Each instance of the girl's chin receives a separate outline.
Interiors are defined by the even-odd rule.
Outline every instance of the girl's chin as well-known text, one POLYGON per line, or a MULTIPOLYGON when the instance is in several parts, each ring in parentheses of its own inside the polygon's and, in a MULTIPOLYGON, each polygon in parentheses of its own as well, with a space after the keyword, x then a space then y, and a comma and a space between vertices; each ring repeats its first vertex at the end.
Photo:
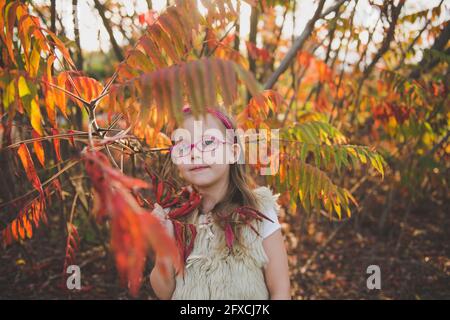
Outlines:
POLYGON ((215 180, 210 177, 206 176, 202 176, 199 174, 195 174, 190 177, 189 176, 190 183, 191 183, 199 187, 206 187, 211 185, 214 181, 215 180))

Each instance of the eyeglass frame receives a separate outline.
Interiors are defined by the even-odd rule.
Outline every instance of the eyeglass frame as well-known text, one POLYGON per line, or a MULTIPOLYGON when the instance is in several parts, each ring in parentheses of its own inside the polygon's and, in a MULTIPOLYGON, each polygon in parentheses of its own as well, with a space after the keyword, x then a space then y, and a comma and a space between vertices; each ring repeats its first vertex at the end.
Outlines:
MULTIPOLYGON (((212 137, 220 143, 223 144, 235 144, 233 143, 225 140, 212 135, 203 135, 201 138, 201 139, 194 143, 188 144, 186 142, 186 145, 189 145, 189 153, 185 155, 181 156, 176 156, 176 158, 182 158, 191 155, 193 147, 194 148, 195 147, 198 151, 203 153, 208 152, 216 151, 219 145, 217 145, 215 149, 211 150, 204 151, 200 149, 197 145, 198 145, 198 143, 202 142, 203 138, 206 136, 212 137)), ((169 147, 169 155, 170 153, 173 157, 172 152, 173 148, 178 144, 176 143, 169 147)))

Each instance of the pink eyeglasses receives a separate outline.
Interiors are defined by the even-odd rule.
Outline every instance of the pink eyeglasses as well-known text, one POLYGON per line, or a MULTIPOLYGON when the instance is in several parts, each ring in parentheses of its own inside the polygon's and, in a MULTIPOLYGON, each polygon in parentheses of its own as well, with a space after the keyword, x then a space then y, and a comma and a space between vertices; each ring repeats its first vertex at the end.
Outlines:
POLYGON ((200 140, 196 142, 191 144, 186 142, 180 141, 176 143, 170 147, 169 151, 174 157, 178 158, 185 157, 191 154, 191 152, 194 147, 199 151, 203 153, 215 151, 221 144, 232 144, 231 142, 223 140, 217 137, 210 135, 204 135, 200 140))

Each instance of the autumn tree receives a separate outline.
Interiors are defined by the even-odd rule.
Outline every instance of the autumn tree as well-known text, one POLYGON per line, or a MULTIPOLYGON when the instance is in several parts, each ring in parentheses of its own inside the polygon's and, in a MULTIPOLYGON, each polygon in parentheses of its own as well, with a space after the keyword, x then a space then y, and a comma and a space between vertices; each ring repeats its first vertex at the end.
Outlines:
MULTIPOLYGON (((384 176, 387 158, 391 172, 388 182, 399 172, 402 182, 417 180, 410 184, 412 192, 438 164, 444 166, 439 160, 448 139, 445 110, 448 96, 448 23, 437 24, 443 1, 435 8, 412 14, 404 14, 405 1, 370 2, 379 12, 378 22, 361 41, 362 27, 354 25, 359 0, 316 1, 315 11, 300 35, 287 40, 282 34, 289 12, 295 29, 296 1, 238 1, 236 6, 229 0, 202 1, 206 13, 201 14, 196 1, 177 1, 160 13, 151 11, 138 17, 143 28, 138 38, 131 36, 125 49, 115 40, 112 26, 105 16, 110 4, 94 1, 95 7, 109 35, 113 52, 118 61, 112 74, 102 80, 91 77, 83 71, 83 54, 78 35, 75 31, 75 48, 70 49, 57 33, 54 7, 50 8, 51 26, 44 25, 49 20, 41 9, 20 1, 0 0, 0 26, 1 48, 0 64, 1 120, 1 200, 0 228, 4 247, 31 239, 43 223, 53 227, 47 216, 52 211, 67 234, 65 266, 74 262, 81 236, 74 221, 78 208, 110 232, 110 247, 114 253, 117 268, 124 284, 128 283, 132 294, 137 295, 140 286, 145 260, 150 248, 179 262, 179 252, 152 213, 153 204, 175 204, 186 209, 195 204, 196 198, 182 196, 181 186, 169 169, 170 134, 181 119, 183 105, 190 104, 195 116, 204 113, 207 106, 223 104, 237 117, 240 128, 246 130, 279 129, 280 152, 269 156, 274 164, 279 159, 279 168, 272 168, 276 174, 257 178, 282 194, 282 204, 292 216, 302 212, 314 212, 338 219, 348 218, 359 203, 353 194, 359 184, 369 181, 374 188, 384 183, 376 175, 384 176), (240 39, 238 16, 243 5, 252 6, 249 39, 240 39), (417 65, 412 58, 424 34, 435 42, 417 65), (422 20, 423 27, 417 32, 403 33, 400 25, 412 24, 422 20), (275 7, 284 12, 280 26, 275 21, 275 7), (382 43, 373 43, 373 35, 381 30, 383 37, 382 43), (347 61, 353 49, 360 58, 353 64, 347 61), (435 71, 437 65, 447 66, 445 74, 435 71), (429 168, 417 176, 417 167, 429 168), (384 157, 374 150, 375 145, 382 150, 384 157), (386 144, 395 143, 393 152, 386 144)), ((255 177, 264 164, 258 163, 252 166, 255 177)), ((397 181, 392 181, 390 199, 395 196, 397 181)))

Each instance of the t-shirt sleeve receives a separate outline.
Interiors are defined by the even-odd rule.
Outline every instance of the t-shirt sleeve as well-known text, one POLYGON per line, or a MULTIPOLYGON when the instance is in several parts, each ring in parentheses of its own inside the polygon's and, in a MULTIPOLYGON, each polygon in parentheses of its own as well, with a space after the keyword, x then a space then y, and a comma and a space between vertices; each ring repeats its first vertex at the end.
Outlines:
POLYGON ((263 218, 262 233, 262 238, 264 239, 271 235, 274 232, 280 228, 281 228, 281 226, 278 219, 277 213, 274 208, 272 208, 266 212, 263 213, 274 222, 272 222, 268 220, 263 218))

